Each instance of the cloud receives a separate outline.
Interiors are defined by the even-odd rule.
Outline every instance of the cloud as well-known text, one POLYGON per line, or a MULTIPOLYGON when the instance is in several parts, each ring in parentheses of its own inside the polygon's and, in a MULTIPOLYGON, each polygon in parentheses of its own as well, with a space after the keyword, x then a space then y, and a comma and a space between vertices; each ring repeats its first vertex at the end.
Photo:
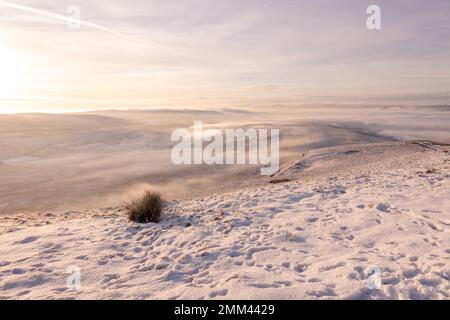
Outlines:
POLYGON ((0 7, 15 9, 34 14, 59 20, 62 20, 68 23, 76 23, 82 26, 86 26, 94 29, 111 33, 119 36, 123 36, 121 34, 109 28, 87 21, 56 13, 32 7, 19 4, 12 2, 4 1, 0 1, 0 7))
MULTIPOLYGON (((366 27, 366 8, 372 2, 351 0, 283 1, 259 0, 237 1, 221 1, 181 0, 177 1, 141 0, 126 1, 108 0, 89 1, 79 0, 76 4, 81 8, 82 18, 115 32, 98 32, 98 28, 84 28, 78 32, 69 32, 66 28, 40 20, 30 19, 30 12, 13 12, 8 8, 0 18, 0 26, 12 31, 0 37, 0 43, 26 51, 34 57, 29 70, 41 88, 29 88, 28 95, 45 92, 51 105, 84 108, 86 104, 99 106, 130 107, 127 102, 142 106, 158 104, 190 105, 200 103, 197 97, 203 97, 202 102, 223 106, 236 101, 259 102, 263 99, 284 100, 302 94, 306 96, 352 96, 417 93, 425 91, 442 91, 450 85, 450 65, 450 43, 442 40, 450 38, 450 3, 445 0, 436 0, 429 4, 419 0, 405 1, 378 0, 382 13, 382 31, 369 31, 366 27), (250 93, 245 88, 256 86, 262 87, 274 85, 283 89, 250 93), (126 34, 128 37, 116 37, 115 33, 126 34)), ((63 15, 69 1, 25 0, 20 5, 63 15)))

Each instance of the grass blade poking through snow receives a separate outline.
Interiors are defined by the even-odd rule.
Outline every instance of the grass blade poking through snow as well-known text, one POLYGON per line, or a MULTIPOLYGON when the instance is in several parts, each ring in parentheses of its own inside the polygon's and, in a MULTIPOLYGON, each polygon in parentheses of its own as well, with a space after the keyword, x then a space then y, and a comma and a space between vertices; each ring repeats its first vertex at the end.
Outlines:
POLYGON ((159 222, 161 216, 162 208, 162 200, 160 194, 156 191, 146 191, 144 194, 136 198, 129 203, 125 207, 126 213, 129 220, 135 222, 140 223, 159 222))

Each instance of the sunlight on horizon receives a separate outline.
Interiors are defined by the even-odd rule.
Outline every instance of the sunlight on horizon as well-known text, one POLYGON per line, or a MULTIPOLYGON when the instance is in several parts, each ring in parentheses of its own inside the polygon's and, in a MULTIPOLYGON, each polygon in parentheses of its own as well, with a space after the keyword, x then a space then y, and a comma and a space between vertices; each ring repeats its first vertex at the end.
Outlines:
POLYGON ((24 82, 26 82, 26 69, 27 71, 25 54, 17 50, 0 45, 0 99, 16 99, 24 88, 24 82))
POLYGON ((158 1, 123 3, 115 1, 93 5, 89 1, 79 0, 80 18, 85 23, 79 30, 67 27, 64 16, 71 16, 65 3, 24 0, 18 4, 0 5, 0 87, 0 113, 31 112, 67 112, 77 110, 153 108, 220 108, 233 106, 292 105, 307 103, 417 103, 450 103, 450 45, 441 42, 450 35, 445 26, 449 18, 447 2, 436 1, 432 6, 413 0, 409 7, 383 0, 378 1, 384 13, 383 28, 377 31, 366 30, 367 5, 359 2, 340 5, 321 0, 313 4, 307 1, 259 5, 252 3, 225 3, 218 1, 201 2, 193 0, 168 5, 158 1), (425 35, 421 27, 427 21, 436 27, 425 35), (415 16, 418 9, 421 13, 420 22, 415 16))

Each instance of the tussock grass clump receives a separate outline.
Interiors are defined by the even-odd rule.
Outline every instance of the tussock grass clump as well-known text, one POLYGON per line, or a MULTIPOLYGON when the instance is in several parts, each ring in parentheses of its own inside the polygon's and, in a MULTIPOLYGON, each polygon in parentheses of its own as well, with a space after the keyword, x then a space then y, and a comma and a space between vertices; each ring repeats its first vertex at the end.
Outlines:
POLYGON ((146 191, 144 194, 136 198, 129 203, 125 207, 126 213, 129 220, 138 223, 146 223, 153 222, 157 223, 160 219, 162 210, 162 202, 161 195, 156 191, 146 191))

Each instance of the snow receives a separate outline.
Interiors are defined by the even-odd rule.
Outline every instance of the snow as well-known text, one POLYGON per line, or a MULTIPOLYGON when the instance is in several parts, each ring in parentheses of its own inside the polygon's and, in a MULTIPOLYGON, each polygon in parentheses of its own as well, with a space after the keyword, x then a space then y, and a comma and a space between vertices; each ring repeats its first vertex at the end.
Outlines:
POLYGON ((450 157, 447 148, 439 146, 432 148, 416 144, 393 143, 349 147, 352 152, 344 154, 335 150, 321 150, 330 156, 304 155, 301 167, 290 166, 280 173, 280 178, 288 174, 294 181, 264 185, 196 199, 169 202, 165 207, 163 221, 142 225, 128 222, 120 207, 81 211, 25 213, 0 217, 0 298, 9 299, 450 299, 450 157), (80 289, 67 287, 70 266, 79 266, 81 273, 80 289), (371 271, 380 269, 379 289, 370 287, 371 271))

